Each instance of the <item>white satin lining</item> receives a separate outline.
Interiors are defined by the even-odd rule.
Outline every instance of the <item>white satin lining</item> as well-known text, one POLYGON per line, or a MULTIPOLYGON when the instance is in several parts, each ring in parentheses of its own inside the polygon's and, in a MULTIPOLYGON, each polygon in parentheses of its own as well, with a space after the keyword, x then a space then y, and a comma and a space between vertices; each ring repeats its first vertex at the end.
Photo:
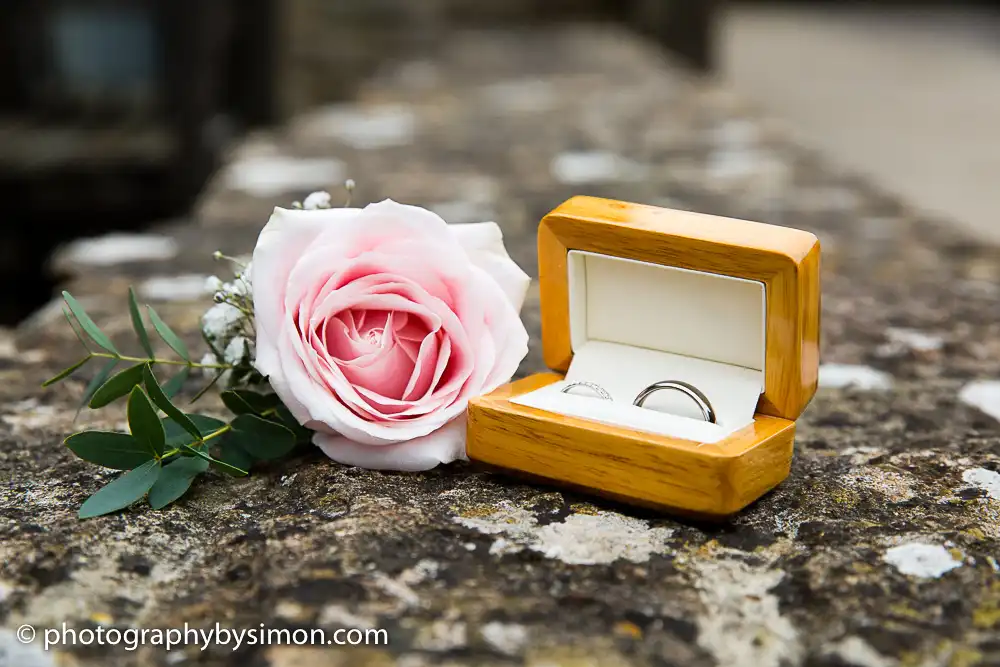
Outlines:
POLYGON ((565 380, 512 399, 515 404, 652 433, 707 443, 716 442, 752 423, 759 397, 764 387, 766 300, 764 283, 572 250, 568 257, 571 342, 575 353, 565 380), (689 397, 677 391, 658 391, 649 397, 642 408, 631 405, 638 393, 651 384, 667 380, 685 381, 699 388, 709 399, 717 415, 717 424, 706 423, 697 404, 689 397), (613 401, 602 400, 583 387, 562 394, 563 387, 578 381, 596 382, 612 395, 613 401))

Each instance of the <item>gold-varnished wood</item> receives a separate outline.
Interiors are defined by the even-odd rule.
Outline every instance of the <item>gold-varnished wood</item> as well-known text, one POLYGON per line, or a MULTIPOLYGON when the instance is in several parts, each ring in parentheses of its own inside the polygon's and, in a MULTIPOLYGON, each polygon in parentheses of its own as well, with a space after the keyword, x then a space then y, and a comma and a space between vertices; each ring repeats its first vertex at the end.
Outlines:
POLYGON ((818 377, 820 293, 819 286, 819 243, 815 236, 804 231, 746 221, 590 197, 574 197, 543 218, 538 233, 539 269, 544 359, 551 369, 566 372, 573 355, 570 340, 567 254, 569 250, 587 251, 647 262, 763 282, 767 301, 765 389, 758 404, 757 413, 796 420, 815 393, 818 377))
POLYGON ((471 459, 535 478, 540 478, 587 490, 617 500, 683 514, 720 518, 739 511, 782 481, 789 473, 795 424, 787 420, 758 414, 753 424, 718 443, 706 444, 641 432, 548 412, 512 403, 511 399, 562 379, 558 374, 537 374, 499 388, 490 395, 473 399, 469 405, 467 451, 471 459))
POLYGON ((511 399, 562 379, 560 374, 535 375, 497 389, 492 394, 472 400, 469 405, 467 451, 471 459, 531 477, 545 479, 634 504, 703 517, 723 517, 735 513, 781 482, 790 471, 796 419, 814 394, 818 380, 819 318, 819 243, 813 235, 793 229, 588 197, 575 197, 544 217, 538 232, 543 351, 548 367, 565 373, 573 357, 570 333, 568 251, 578 250, 762 282, 766 290, 765 384, 753 423, 717 443, 705 444, 638 431, 514 404, 511 399))

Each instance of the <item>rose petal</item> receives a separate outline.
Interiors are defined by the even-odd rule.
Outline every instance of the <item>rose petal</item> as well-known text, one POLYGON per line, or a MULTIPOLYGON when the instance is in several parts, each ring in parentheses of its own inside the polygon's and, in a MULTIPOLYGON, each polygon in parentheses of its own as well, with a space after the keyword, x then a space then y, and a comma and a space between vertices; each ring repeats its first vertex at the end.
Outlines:
POLYGON ((318 433, 314 435, 313 442, 331 459, 343 464, 379 470, 423 471, 433 468, 440 464, 466 459, 465 444, 467 427, 465 417, 460 416, 428 435, 405 442, 377 447, 363 445, 340 436, 332 436, 318 433))
POLYGON ((531 279, 510 257, 503 243, 502 231, 496 223, 492 222, 450 225, 450 231, 466 251, 471 261, 485 271, 501 288, 516 311, 520 311, 530 286, 531 279))
POLYGON ((253 293, 255 316, 260 328, 265 329, 271 340, 276 340, 277 328, 282 319, 284 298, 287 280, 293 268, 307 248, 327 229, 354 218, 360 213, 360 209, 344 208, 311 211, 291 210, 276 208, 260 234, 254 250, 251 268, 251 282, 254 286, 253 293))

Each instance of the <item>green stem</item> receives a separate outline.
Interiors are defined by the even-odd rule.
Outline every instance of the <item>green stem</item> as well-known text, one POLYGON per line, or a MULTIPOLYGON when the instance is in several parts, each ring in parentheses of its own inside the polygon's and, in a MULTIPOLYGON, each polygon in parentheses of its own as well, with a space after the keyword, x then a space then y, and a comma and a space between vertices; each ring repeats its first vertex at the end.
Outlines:
MULTIPOLYGON (((191 443, 187 443, 187 446, 194 447, 203 444, 224 434, 232 430, 232 423, 230 422, 216 430, 204 435, 201 439, 191 443)), ((165 459, 176 455, 182 452, 184 448, 176 448, 166 452, 162 455, 161 459, 165 459)), ((261 412, 260 416, 264 417, 272 415, 277 413, 278 408, 271 408, 261 412)))
POLYGON ((223 369, 228 370, 236 367, 230 364, 205 364, 182 360, 178 360, 147 358, 142 358, 124 355, 118 355, 107 353, 92 352, 91 356, 140 363, 189 366, 195 368, 202 368, 223 369))

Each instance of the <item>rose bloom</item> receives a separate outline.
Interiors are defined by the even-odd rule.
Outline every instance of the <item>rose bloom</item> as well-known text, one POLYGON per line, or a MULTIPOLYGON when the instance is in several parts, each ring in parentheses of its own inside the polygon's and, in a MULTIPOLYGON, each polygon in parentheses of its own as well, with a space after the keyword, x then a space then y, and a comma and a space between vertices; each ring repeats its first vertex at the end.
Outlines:
POLYGON ((315 432, 313 442, 337 462, 378 469, 421 470, 465 457, 465 412, 470 398, 489 392, 510 379, 527 353, 528 335, 518 315, 531 279, 506 254, 499 227, 494 223, 450 225, 429 210, 386 201, 365 207, 310 210, 276 209, 258 239, 250 268, 257 333, 255 366, 299 422, 315 432))

